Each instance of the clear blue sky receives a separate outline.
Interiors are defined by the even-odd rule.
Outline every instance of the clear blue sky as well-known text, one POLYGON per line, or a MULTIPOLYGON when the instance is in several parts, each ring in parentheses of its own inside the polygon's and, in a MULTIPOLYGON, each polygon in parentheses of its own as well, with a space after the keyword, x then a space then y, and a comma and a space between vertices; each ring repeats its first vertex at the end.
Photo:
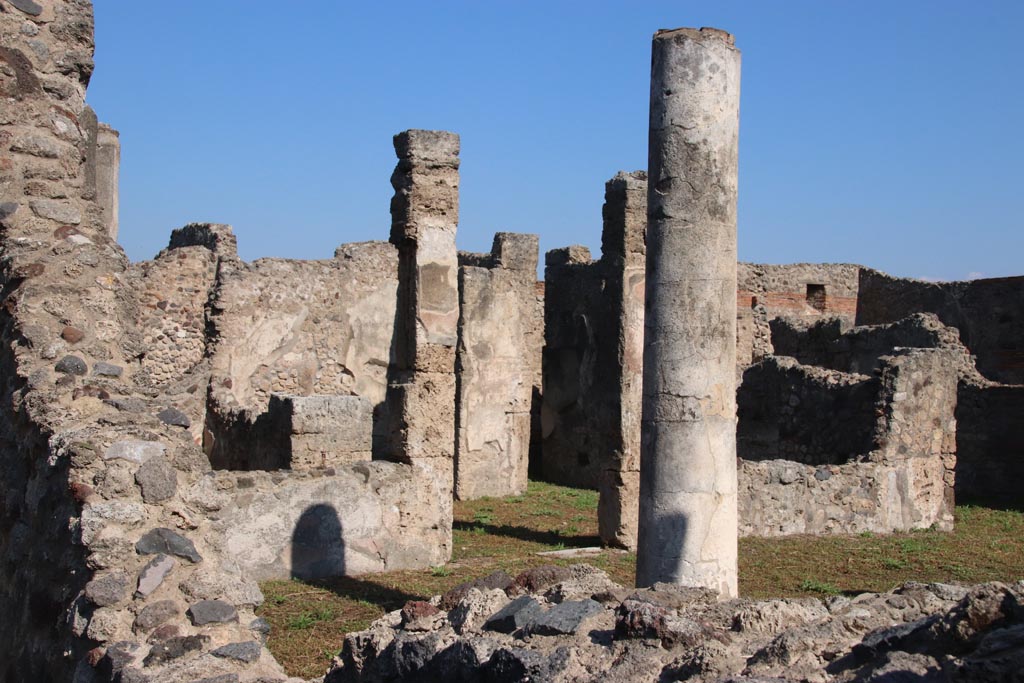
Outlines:
POLYGON ((1024 274, 1024 1, 882 1, 464 2, 268 2, 261 0, 142 2, 96 0, 96 68, 88 98, 101 118, 122 132, 120 239, 132 260, 150 258, 166 244, 170 230, 192 220, 232 223, 243 257, 329 258, 342 242, 388 238, 392 134, 411 127, 458 131, 462 138, 460 249, 486 251, 496 230, 540 233, 542 250, 582 243, 599 253, 603 185, 617 171, 646 167, 650 37, 657 28, 712 25, 733 32, 743 55, 739 232, 740 258, 759 262, 834 261, 863 263, 898 275, 946 279, 1024 274))

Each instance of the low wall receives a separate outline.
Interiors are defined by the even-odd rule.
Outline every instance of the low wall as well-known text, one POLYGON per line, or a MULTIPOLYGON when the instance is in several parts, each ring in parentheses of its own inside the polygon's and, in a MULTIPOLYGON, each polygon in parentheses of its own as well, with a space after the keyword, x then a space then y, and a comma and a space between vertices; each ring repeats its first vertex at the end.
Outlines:
POLYGON ((231 571, 255 581, 292 578, 309 579, 407 569, 411 570, 447 562, 445 534, 430 522, 441 517, 445 491, 427 485, 432 479, 410 465, 378 461, 307 472, 290 471, 241 473, 221 471, 208 474, 185 494, 187 500, 200 501, 212 520, 199 528, 207 548, 230 559, 231 571))
MULTIPOLYGON (((818 452, 814 461, 795 462, 791 459, 741 460, 739 471, 739 525, 742 535, 771 536, 800 533, 832 533, 887 532, 933 527, 949 531, 953 525, 954 473, 957 465, 956 434, 957 371, 953 363, 957 352, 944 349, 898 349, 894 355, 882 357, 878 379, 860 388, 874 387, 875 397, 860 396, 875 417, 875 425, 866 431, 870 437, 869 452, 849 459, 818 452)), ((782 359, 780 374, 804 373, 816 380, 829 370, 795 368, 791 359, 782 359)), ((838 394, 847 391, 837 383, 838 394)))

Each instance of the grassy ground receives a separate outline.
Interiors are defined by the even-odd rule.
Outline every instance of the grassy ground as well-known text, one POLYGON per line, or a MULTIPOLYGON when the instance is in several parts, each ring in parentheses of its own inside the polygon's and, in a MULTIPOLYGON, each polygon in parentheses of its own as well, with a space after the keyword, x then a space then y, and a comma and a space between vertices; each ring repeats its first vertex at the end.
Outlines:
MULTIPOLYGON (((584 562, 606 569, 618 583, 633 585, 635 555, 611 550, 581 559, 555 560, 535 555, 540 551, 599 545, 596 524, 597 492, 532 482, 525 496, 455 503, 453 561, 440 568, 314 582, 274 581, 261 585, 267 601, 258 612, 274 626, 268 646, 292 675, 310 677, 322 675, 347 632, 362 629, 384 612, 399 608, 409 599, 421 599, 443 592, 458 583, 502 569, 513 575, 532 565, 584 562)), ((740 594, 754 598, 884 591, 908 580, 975 583, 990 580, 1024 579, 1024 513, 965 506, 957 508, 955 532, 918 531, 910 534, 740 539, 740 594)))

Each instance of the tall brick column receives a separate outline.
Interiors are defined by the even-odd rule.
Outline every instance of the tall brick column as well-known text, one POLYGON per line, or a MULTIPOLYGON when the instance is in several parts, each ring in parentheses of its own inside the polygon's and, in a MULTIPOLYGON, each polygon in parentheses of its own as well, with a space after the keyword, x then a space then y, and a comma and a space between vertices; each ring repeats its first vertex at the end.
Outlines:
POLYGON ((647 221, 647 175, 643 170, 631 173, 621 172, 607 182, 603 210, 602 257, 607 273, 607 290, 616 348, 616 379, 618 390, 617 422, 611 458, 602 471, 599 481, 600 492, 598 514, 599 534, 603 543, 613 546, 636 549, 640 467, 640 421, 642 401, 642 381, 645 268, 645 236, 647 221))
POLYGON ((459 136, 443 131, 408 130, 395 136, 394 145, 399 160, 391 179, 395 192, 391 204, 392 226, 390 240, 399 249, 399 278, 394 351, 387 395, 391 420, 391 457, 423 467, 427 475, 435 478, 441 491, 447 491, 448 526, 450 530, 455 442, 455 359, 459 316, 458 293, 458 261, 455 242, 458 219, 459 159, 459 136))
POLYGON ((737 277, 736 223, 740 57, 730 34, 712 28, 661 30, 653 38, 650 117, 648 213, 642 438, 637 583, 643 587, 661 581, 716 589, 724 599, 737 595, 737 514, 735 336, 737 277))

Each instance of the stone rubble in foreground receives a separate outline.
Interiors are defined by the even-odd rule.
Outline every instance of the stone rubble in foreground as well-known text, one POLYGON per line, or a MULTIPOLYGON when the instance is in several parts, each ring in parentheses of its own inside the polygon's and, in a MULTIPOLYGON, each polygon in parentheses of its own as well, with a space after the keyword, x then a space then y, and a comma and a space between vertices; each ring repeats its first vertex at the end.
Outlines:
POLYGON ((682 681, 933 682, 1024 682, 1024 581, 966 586, 909 582, 887 593, 866 593, 850 597, 718 601, 715 592, 665 584, 635 590, 613 583, 604 571, 580 563, 567 568, 551 566, 530 569, 514 579, 502 572, 462 585, 428 601, 413 601, 375 621, 368 629, 348 635, 323 683, 406 681, 492 682, 515 681, 682 681))

